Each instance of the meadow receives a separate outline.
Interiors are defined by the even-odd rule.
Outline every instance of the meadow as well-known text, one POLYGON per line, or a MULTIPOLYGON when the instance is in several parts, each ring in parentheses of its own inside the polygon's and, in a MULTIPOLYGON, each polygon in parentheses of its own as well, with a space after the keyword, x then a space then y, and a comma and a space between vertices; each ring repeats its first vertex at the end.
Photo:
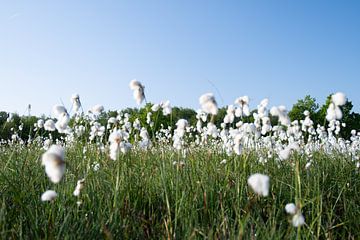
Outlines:
MULTIPOLYGON (((2 139, 0 149, 0 239, 246 239, 359 239, 360 193, 359 163, 360 135, 355 129, 348 140, 340 137, 342 112, 346 99, 345 94, 337 93, 332 96, 327 110, 325 126, 314 126, 309 113, 304 111, 304 118, 291 122, 283 106, 268 108, 268 99, 263 100, 253 114, 253 122, 242 122, 242 118, 250 115, 247 96, 237 99, 234 105, 230 105, 221 127, 212 123, 219 110, 213 94, 205 94, 198 99, 201 107, 197 115, 197 125, 191 126, 186 119, 180 119, 172 126, 153 131, 158 115, 172 115, 169 102, 155 103, 148 113, 145 121, 133 120, 129 114, 119 111, 118 116, 109 118, 107 124, 100 124, 97 117, 104 109, 99 104, 85 114, 81 109, 81 103, 78 94, 72 97, 72 117, 64 106, 57 105, 53 107, 54 117, 40 120, 34 125, 35 138, 25 140, 18 137, 20 129, 15 129, 11 139, 2 139), (272 125, 269 115, 277 117, 277 125, 272 125), (59 137, 54 137, 54 132, 59 133, 59 137)), ((133 80, 130 84, 136 101, 140 104, 145 100, 144 86, 139 82, 133 80)))

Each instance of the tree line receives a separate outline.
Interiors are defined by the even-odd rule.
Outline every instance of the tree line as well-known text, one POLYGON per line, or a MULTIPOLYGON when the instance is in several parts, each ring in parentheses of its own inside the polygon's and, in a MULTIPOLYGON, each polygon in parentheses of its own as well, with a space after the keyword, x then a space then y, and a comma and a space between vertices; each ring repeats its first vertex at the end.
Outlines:
MULTIPOLYGON (((21 139, 26 140, 33 137, 40 132, 40 135, 46 133, 44 129, 42 129, 37 132, 34 131, 35 125, 39 118, 46 119, 45 115, 41 117, 33 116, 20 116, 17 114, 12 114, 11 121, 8 121, 9 116, 8 112, 0 111, 0 139, 10 139, 15 131, 21 139)), ((315 128, 318 124, 324 126, 327 124, 326 119, 326 112, 331 100, 331 95, 329 95, 325 103, 321 106, 317 103, 315 98, 308 95, 302 99, 298 100, 292 107, 288 114, 291 120, 291 121, 304 119, 304 110, 310 111, 309 112, 315 128)), ((172 127, 180 119, 187 119, 189 123, 194 126, 197 122, 195 110, 189 108, 173 107, 170 115, 164 116, 161 112, 161 110, 153 113, 152 118, 154 125, 151 130, 148 129, 150 134, 157 131, 162 128, 172 127)), ((346 104, 341 107, 343 115, 341 122, 346 124, 341 130, 340 136, 347 139, 350 137, 352 130, 360 131, 360 114, 352 111, 353 105, 351 101, 347 100, 346 104)), ((137 117, 144 125, 146 122, 147 115, 153 105, 151 103, 147 103, 143 108, 128 108, 121 111, 124 113, 129 113, 130 117, 130 121, 134 121, 137 117)), ((102 113, 97 120, 103 125, 107 125, 107 120, 111 117, 116 117, 118 113, 117 111, 110 111, 102 113)), ((227 106, 220 108, 218 114, 213 118, 214 124, 220 127, 226 114, 227 106)), ((254 120, 252 114, 248 117, 246 117, 235 119, 235 121, 251 122, 254 120)), ((276 117, 269 116, 273 125, 277 125, 277 121, 276 117)), ((62 135, 54 132, 52 134, 55 138, 62 135)), ((253 110, 252 113, 256 112, 258 110, 253 110)))

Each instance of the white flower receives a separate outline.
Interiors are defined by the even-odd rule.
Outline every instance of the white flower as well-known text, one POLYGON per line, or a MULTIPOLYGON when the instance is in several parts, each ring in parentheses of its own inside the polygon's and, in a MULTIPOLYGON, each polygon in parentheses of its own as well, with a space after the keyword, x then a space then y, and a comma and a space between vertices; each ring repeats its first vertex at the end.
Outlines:
POLYGON ((104 111, 104 107, 102 105, 98 104, 94 106, 93 106, 90 111, 95 115, 99 115, 100 114, 104 111))
POLYGON ((46 150, 48 150, 50 147, 51 143, 52 143, 50 139, 46 139, 43 144, 43 148, 46 150))
POLYGON ((168 100, 163 103, 161 103, 161 106, 163 110, 163 115, 166 116, 170 114, 171 114, 172 108, 170 104, 170 100, 169 102, 168 100))
POLYGON ((154 104, 151 109, 154 113, 155 112, 159 110, 161 106, 159 105, 161 104, 154 104))
POLYGON ((73 193, 74 196, 79 196, 81 191, 84 187, 85 179, 80 179, 82 180, 78 180, 77 183, 76 187, 73 193))
POLYGON ((305 219, 301 212, 299 211, 298 213, 293 216, 292 220, 292 224, 294 227, 298 227, 304 225, 305 223, 305 219))
POLYGON ((37 124, 36 124, 39 129, 43 128, 44 126, 44 120, 43 119, 39 119, 37 122, 37 124))
POLYGON ((335 103, 330 103, 328 108, 327 111, 326 119, 330 122, 331 121, 340 120, 342 117, 342 113, 340 107, 334 104, 335 103))
POLYGON ((339 92, 334 94, 331 97, 331 103, 330 103, 328 108, 327 111, 326 119, 330 122, 334 120, 340 120, 342 117, 343 116, 341 111, 340 106, 346 105, 345 104, 347 100, 346 97, 344 93, 339 92))
POLYGON ((79 94, 73 94, 71 98, 71 101, 73 109, 75 112, 79 112, 77 111, 81 108, 81 104, 79 94))
POLYGON ((276 116, 278 117, 281 124, 287 126, 291 125, 290 124, 290 118, 288 116, 287 111, 285 106, 280 106, 276 107, 272 107, 270 110, 271 115, 276 116))
POLYGON ((13 114, 11 113, 8 114, 7 122, 11 122, 13 118, 13 114))
POLYGON ((131 81, 129 85, 130 89, 133 90, 133 94, 134 98, 139 106, 145 98, 144 89, 145 88, 140 82, 135 79, 131 81))
POLYGON ((224 159, 219 163, 222 164, 226 164, 228 162, 226 161, 228 160, 224 159))
POLYGON ((53 114, 57 121, 55 125, 56 129, 60 132, 58 133, 69 133, 70 131, 68 124, 70 120, 69 114, 68 113, 65 107, 61 105, 57 105, 53 106, 53 114))
POLYGON ((57 193, 55 191, 51 190, 48 190, 41 195, 41 200, 45 202, 46 201, 50 201, 54 200, 57 196, 57 193))
POLYGON ((236 109, 235 114, 238 117, 242 117, 243 115, 248 116, 250 115, 249 102, 249 97, 247 96, 242 96, 244 97, 240 97, 235 100, 235 104, 237 104, 241 107, 236 109))
POLYGON ((111 133, 109 137, 109 141, 111 144, 115 143, 120 144, 120 143, 123 139, 128 137, 128 134, 125 132, 120 130, 116 130, 111 133))
POLYGON ((92 167, 94 171, 98 171, 100 168, 100 164, 96 162, 95 161, 92 165, 92 167))
POLYGON ((110 158, 113 160, 117 160, 118 157, 120 153, 120 150, 123 154, 127 152, 131 149, 132 145, 124 141, 128 139, 129 135, 127 132, 120 130, 116 130, 111 133, 109 137, 110 147, 110 158))
POLYGON ((287 205, 286 203, 285 209, 288 214, 294 215, 296 213, 297 209, 294 203, 288 203, 287 205))
POLYGON ((181 150, 184 144, 183 138, 186 132, 186 128, 188 125, 188 121, 184 119, 179 119, 176 124, 177 128, 178 129, 175 129, 173 137, 173 147, 178 150, 181 150))
POLYGON ((331 97, 332 102, 337 106, 341 106, 345 105, 346 101, 346 97, 344 93, 340 92, 336 92, 338 93, 333 94, 331 97))
POLYGON ((270 178, 266 175, 265 175, 257 173, 252 175, 248 178, 248 184, 252 189, 255 193, 261 196, 268 196, 269 192, 270 182, 270 178))
POLYGON ((229 105, 227 109, 227 113, 224 118, 223 122, 226 124, 230 123, 234 123, 233 122, 235 118, 235 109, 233 105, 229 105))
POLYGON ((45 123, 44 125, 44 129, 47 131, 55 131, 56 127, 55 129, 55 124, 53 120, 52 119, 48 119, 45 123))
POLYGON ((211 93, 205 93, 207 94, 203 94, 199 99, 199 102, 201 106, 203 111, 206 113, 210 114, 215 115, 218 113, 218 109, 216 101, 214 95, 211 93))
POLYGON ((280 151, 279 154, 279 158, 282 160, 287 160, 290 156, 291 151, 290 153, 290 151, 291 149, 287 147, 286 148, 280 151))
POLYGON ((67 111, 65 107, 61 105, 54 105, 52 111, 55 118, 58 119, 63 116, 64 113, 68 114, 67 113, 67 111))
POLYGON ((70 119, 69 115, 65 112, 63 112, 57 117, 58 121, 55 124, 55 126, 59 133, 68 133, 70 132, 70 128, 68 126, 70 119))
POLYGON ((233 147, 234 152, 238 155, 241 155, 243 148, 241 141, 242 141, 242 136, 241 134, 237 134, 234 138, 234 143, 235 143, 233 147))
POLYGON ((111 124, 115 124, 117 121, 118 120, 114 117, 110 117, 108 120, 108 123, 111 124))
POLYGON ((64 150, 61 146, 56 145, 52 145, 42 156, 42 165, 45 166, 45 171, 47 175, 53 183, 59 183, 61 179, 65 172, 64 150))

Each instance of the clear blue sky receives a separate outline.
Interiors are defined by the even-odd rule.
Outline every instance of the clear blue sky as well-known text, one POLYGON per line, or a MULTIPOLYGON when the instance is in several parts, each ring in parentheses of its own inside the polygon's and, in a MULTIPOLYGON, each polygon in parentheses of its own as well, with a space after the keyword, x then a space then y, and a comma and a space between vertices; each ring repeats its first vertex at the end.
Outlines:
POLYGON ((136 78, 146 86, 147 99, 153 102, 169 99, 173 105, 197 108, 199 95, 213 91, 220 105, 232 104, 235 98, 244 95, 249 95, 254 108, 262 98, 268 97, 271 105, 283 104, 290 108, 297 100, 309 94, 322 103, 330 92, 344 91, 355 106, 355 110, 360 111, 360 1, 242 1, 238 0, 214 1, 191 0, 171 1, 144 0, 140 1, 9 1, 0 2, 0 110, 15 111, 24 115, 28 103, 32 104, 34 114, 50 114, 53 105, 60 103, 60 99, 69 107, 71 93, 79 93, 85 108, 100 103, 107 109, 116 109, 136 106, 128 85, 129 81, 136 78))

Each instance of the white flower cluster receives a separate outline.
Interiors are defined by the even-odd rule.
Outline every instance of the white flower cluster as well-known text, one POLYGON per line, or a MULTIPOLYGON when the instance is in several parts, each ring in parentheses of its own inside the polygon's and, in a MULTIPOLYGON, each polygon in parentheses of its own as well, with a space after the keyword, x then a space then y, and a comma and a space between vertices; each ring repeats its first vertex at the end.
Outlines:
POLYGON ((299 227, 305 224, 305 219, 301 211, 295 204, 291 203, 287 204, 286 203, 285 210, 286 212, 292 216, 292 221, 291 221, 293 226, 295 227, 299 227))
MULTIPOLYGON (((65 155, 64 150, 61 146, 57 145, 52 145, 42 156, 42 164, 45 168, 45 171, 50 180, 54 183, 59 183, 61 180, 65 172, 65 163, 64 159, 65 155)), ((52 190, 48 190, 42 194, 41 199, 43 201, 50 201, 54 200, 57 196, 56 192, 52 190)))

